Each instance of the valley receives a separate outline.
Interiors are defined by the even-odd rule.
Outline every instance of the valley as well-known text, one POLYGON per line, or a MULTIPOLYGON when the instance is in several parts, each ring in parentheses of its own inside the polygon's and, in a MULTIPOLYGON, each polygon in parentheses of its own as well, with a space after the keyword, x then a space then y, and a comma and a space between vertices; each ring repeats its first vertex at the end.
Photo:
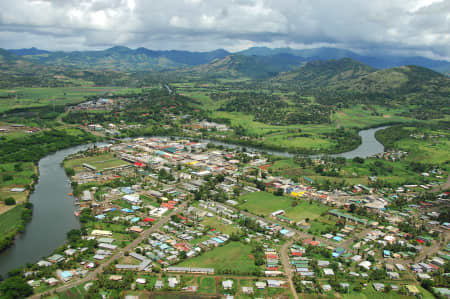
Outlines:
POLYGON ((400 58, 384 56, 384 60, 329 48, 306 50, 253 48, 235 53, 219 50, 207 52, 161 51, 116 47, 99 51, 52 52, 36 49, 0 50, 0 112, 0 271, 4 280, 0 284, 0 294, 12 298, 145 298, 152 296, 299 298, 416 298, 432 298, 448 286, 449 218, 449 191, 446 184, 449 176, 450 83, 445 62, 421 60, 422 66, 404 64, 400 58))

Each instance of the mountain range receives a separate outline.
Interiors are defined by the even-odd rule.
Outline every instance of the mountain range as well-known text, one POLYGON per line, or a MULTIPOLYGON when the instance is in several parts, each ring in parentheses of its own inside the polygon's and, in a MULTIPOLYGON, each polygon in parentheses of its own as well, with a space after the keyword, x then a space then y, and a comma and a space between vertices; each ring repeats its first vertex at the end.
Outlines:
POLYGON ((450 62, 443 60, 437 60, 416 56, 399 56, 382 54, 369 56, 360 55, 352 51, 335 48, 328 48, 324 47, 312 49, 305 49, 301 50, 288 48, 278 48, 274 49, 263 47, 254 47, 240 52, 232 53, 222 49, 206 52, 197 52, 170 50, 166 51, 157 51, 144 48, 131 49, 123 46, 117 46, 105 50, 93 51, 76 51, 70 52, 41 50, 36 48, 7 50, 8 52, 25 60, 45 65, 69 66, 84 69, 97 69, 127 71, 152 71, 171 70, 210 64, 229 56, 246 56, 259 63, 263 63, 267 65, 261 77, 291 69, 297 67, 302 63, 319 60, 326 60, 348 58, 364 63, 375 68, 382 69, 410 65, 415 65, 428 68, 450 76, 450 62))

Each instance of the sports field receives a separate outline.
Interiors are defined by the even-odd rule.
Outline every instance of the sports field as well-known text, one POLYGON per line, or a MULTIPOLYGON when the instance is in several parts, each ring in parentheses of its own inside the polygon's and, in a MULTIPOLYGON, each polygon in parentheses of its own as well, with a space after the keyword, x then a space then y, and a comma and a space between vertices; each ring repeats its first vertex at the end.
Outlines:
POLYGON ((118 167, 124 165, 128 165, 129 163, 125 161, 115 157, 109 153, 98 155, 91 157, 87 157, 69 160, 65 161, 64 166, 68 168, 73 168, 77 172, 83 170, 83 163, 86 163, 95 167, 100 171, 105 170, 103 169, 114 167, 118 167))

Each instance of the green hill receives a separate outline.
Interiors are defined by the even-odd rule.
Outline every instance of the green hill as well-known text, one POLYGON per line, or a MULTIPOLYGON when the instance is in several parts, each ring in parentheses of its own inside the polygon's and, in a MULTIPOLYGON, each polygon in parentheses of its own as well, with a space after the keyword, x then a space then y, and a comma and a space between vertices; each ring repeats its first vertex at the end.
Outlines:
POLYGON ((273 83, 287 83, 292 82, 304 88, 331 87, 338 88, 343 82, 362 77, 376 71, 376 69, 356 61, 349 58, 344 58, 339 60, 317 61, 310 62, 296 70, 281 74, 273 79, 273 83))
POLYGON ((296 90, 301 93, 314 95, 318 103, 329 106, 335 105, 348 106, 359 104, 371 104, 392 107, 409 107, 408 115, 419 119, 440 118, 450 114, 448 103, 450 92, 450 78, 426 68, 415 66, 405 66, 388 69, 377 70, 359 62, 345 58, 339 60, 335 60, 311 62, 293 71, 283 73, 268 81, 273 85, 296 90))
POLYGON ((221 59, 217 59, 208 64, 198 66, 177 71, 184 74, 207 79, 226 78, 237 78, 264 79, 276 76, 281 72, 290 70, 300 65, 304 60, 304 59, 287 54, 276 54, 278 55, 266 56, 255 56, 231 55, 221 59))

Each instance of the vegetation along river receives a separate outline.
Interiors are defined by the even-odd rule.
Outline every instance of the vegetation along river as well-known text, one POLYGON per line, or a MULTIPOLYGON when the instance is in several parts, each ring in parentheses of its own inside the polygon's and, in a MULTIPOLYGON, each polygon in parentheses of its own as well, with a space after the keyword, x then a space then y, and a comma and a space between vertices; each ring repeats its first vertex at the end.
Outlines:
MULTIPOLYGON (((0 254, 0 274, 4 276, 8 271, 22 266, 27 263, 33 263, 50 255, 54 250, 65 242, 67 232, 80 227, 78 220, 74 215, 74 198, 69 195, 71 187, 61 163, 66 156, 88 148, 93 144, 78 146, 59 151, 40 160, 39 165, 39 180, 35 187, 35 191, 31 194, 30 201, 34 204, 32 221, 27 224, 25 233, 18 235, 14 245, 0 254)), ((361 145, 354 150, 331 156, 338 156, 348 158, 371 156, 383 152, 385 147, 375 139, 375 132, 388 127, 380 127, 372 129, 364 130, 358 132, 362 139, 361 145)), ((266 151, 274 155, 291 156, 293 154, 273 151, 266 151)), ((230 147, 240 147, 238 146, 212 141, 214 143, 230 147)), ((246 147, 251 150, 258 151, 263 150, 246 147)))

